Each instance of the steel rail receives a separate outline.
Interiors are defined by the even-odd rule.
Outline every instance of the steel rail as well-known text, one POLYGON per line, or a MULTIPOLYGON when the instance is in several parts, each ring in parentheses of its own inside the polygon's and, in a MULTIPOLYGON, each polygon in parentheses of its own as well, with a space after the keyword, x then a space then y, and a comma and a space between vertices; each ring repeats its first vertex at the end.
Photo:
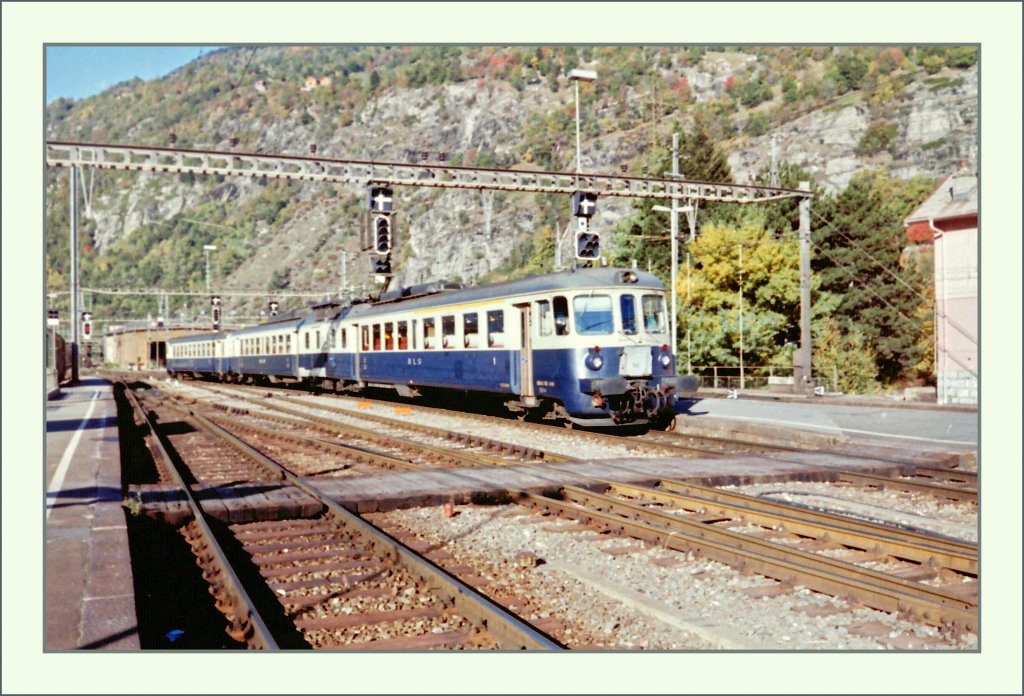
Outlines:
POLYGON ((809 509, 804 507, 690 483, 666 479, 662 479, 656 484, 656 488, 670 493, 702 499, 716 504, 735 505, 762 512, 781 515, 798 514, 803 518, 811 521, 818 520, 827 525, 841 525, 850 531, 887 537, 939 552, 966 558, 977 557, 977 545, 971 543, 893 527, 886 525, 809 509))
POLYGON ((978 475, 976 471, 929 466, 915 466, 913 470, 912 475, 948 481, 958 481, 975 489, 977 488, 978 475))
POLYGON ((701 514, 728 517, 739 523, 757 524, 778 531, 817 539, 935 567, 943 567, 967 574, 977 575, 977 553, 957 553, 924 546, 898 537, 895 531, 881 532, 874 529, 858 529, 856 525, 846 525, 845 520, 829 519, 824 515, 807 515, 795 517, 792 510, 784 512, 771 512, 756 509, 743 503, 727 503, 697 496, 668 493, 640 486, 615 483, 609 485, 605 492, 636 499, 642 502, 650 501, 701 514))
POLYGON ((211 584, 211 592, 217 601, 217 606, 229 622, 228 634, 234 639, 256 649, 277 650, 278 645, 234 570, 224 551, 220 547, 200 504, 174 464, 157 429, 152 413, 141 404, 130 389, 126 387, 124 393, 136 414, 140 415, 146 424, 156 452, 166 465, 176 484, 183 493, 192 511, 193 527, 187 531, 186 537, 203 571, 203 577, 211 584))
MULTIPOLYGON (((374 465, 389 469, 416 470, 422 470, 423 467, 402 459, 350 444, 325 440, 262 427, 247 423, 230 422, 230 428, 224 424, 229 419, 209 415, 208 419, 226 429, 236 429, 286 441, 296 444, 302 444, 324 450, 329 450, 344 457, 352 458, 362 461, 368 461, 374 465)), ((303 426, 301 422, 274 416, 267 419, 282 423, 290 422, 298 426, 303 426)))
MULTIPOLYGON (((250 397, 238 396, 234 397, 302 419, 317 427, 341 434, 349 434, 383 444, 395 443, 422 451, 452 463, 476 465, 480 464, 507 465, 515 463, 508 460, 483 454, 461 452, 422 443, 373 430, 343 423, 278 404, 269 404, 264 400, 254 399, 250 397)), ((446 439, 455 439, 453 432, 416 424, 411 430, 446 439)), ((389 425, 405 426, 405 422, 369 414, 361 414, 349 412, 348 417, 361 418, 389 425)), ((302 421, 297 421, 271 414, 260 414, 249 411, 246 415, 257 417, 264 417, 270 420, 293 425, 303 425, 302 421)), ((316 410, 322 407, 312 404, 304 404, 307 408, 316 410)))
POLYGON ((921 493, 957 501, 978 503, 978 491, 974 490, 929 483, 917 482, 904 479, 856 472, 842 471, 837 474, 839 482, 847 482, 862 486, 896 490, 913 493, 921 493))
POLYGON ((491 634, 506 649, 564 649, 561 644, 533 627, 421 555, 344 508, 307 481, 299 477, 192 409, 191 414, 198 424, 250 458, 261 460, 268 466, 279 469, 285 481, 321 502, 327 509, 326 514, 337 527, 361 536, 380 558, 400 562, 421 579, 424 584, 445 594, 459 612, 475 625, 491 634))
POLYGON ((785 582, 802 584, 813 590, 837 596, 854 598, 868 606, 891 613, 909 611, 928 624, 939 626, 950 624, 976 631, 977 621, 977 603, 932 587, 904 580, 875 571, 728 530, 718 529, 696 522, 688 522, 666 513, 659 513, 583 489, 563 486, 562 491, 569 500, 559 501, 542 496, 520 492, 517 496, 531 506, 600 525, 611 530, 681 551, 696 551, 738 568, 744 572, 753 572, 785 582))
MULTIPOLYGON (((332 405, 311 403, 299 400, 307 408, 320 410, 391 426, 395 425, 420 433, 473 446, 496 450, 525 458, 529 458, 553 462, 574 460, 574 458, 479 436, 470 435, 442 428, 415 423, 376 414, 356 411, 332 405)), ((332 427, 358 427, 339 424, 334 421, 293 410, 281 405, 274 405, 273 408, 304 418, 314 419, 332 427)), ((226 392, 231 396, 247 402, 266 406, 266 400, 238 394, 233 387, 226 392)), ((490 463, 505 465, 512 463, 507 460, 492 456, 490 463)), ((441 411, 427 407, 416 406, 417 410, 424 412, 441 411)), ((271 394, 272 398, 276 400, 289 398, 283 395, 271 394)), ((213 391, 224 394, 219 385, 209 388, 213 391)), ((471 455, 479 459, 487 459, 487 455, 471 455)), ((406 440, 418 447, 430 447, 428 446, 406 440)), ((373 431, 364 431, 379 437, 380 433, 373 431)), ((510 421, 501 421, 493 419, 507 425, 510 421)), ((480 416, 481 419, 492 419, 487 416, 480 416)), ((474 417, 476 414, 459 414, 474 417)))

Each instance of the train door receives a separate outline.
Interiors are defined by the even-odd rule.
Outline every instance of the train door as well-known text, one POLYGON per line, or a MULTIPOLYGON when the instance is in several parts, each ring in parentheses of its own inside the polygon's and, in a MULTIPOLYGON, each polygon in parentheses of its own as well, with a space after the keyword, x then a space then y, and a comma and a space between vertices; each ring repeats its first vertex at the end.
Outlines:
POLYGON ((530 302, 513 305, 519 310, 519 330, 521 342, 521 346, 518 365, 513 367, 512 383, 514 388, 516 383, 516 373, 518 373, 518 388, 520 396, 520 401, 523 406, 532 407, 539 404, 536 396, 533 372, 532 337, 531 327, 532 315, 530 302))
POLYGON ((364 332, 369 328, 357 323, 353 325, 353 329, 355 338, 353 368, 353 374, 354 380, 358 383, 362 381, 363 363, 364 357, 363 352, 367 347, 365 343, 368 339, 364 336, 364 332))

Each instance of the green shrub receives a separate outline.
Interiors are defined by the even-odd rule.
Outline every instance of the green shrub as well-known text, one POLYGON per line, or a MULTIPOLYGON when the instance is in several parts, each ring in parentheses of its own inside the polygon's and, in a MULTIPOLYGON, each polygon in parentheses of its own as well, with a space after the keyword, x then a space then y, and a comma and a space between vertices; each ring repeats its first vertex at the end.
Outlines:
POLYGON ((932 55, 934 56, 929 56, 923 60, 922 64, 928 74, 936 74, 943 66, 944 62, 941 57, 932 55))
POLYGON ((899 128, 894 122, 883 121, 871 124, 861 138, 855 149, 857 155, 872 155, 884 151, 891 151, 899 128))

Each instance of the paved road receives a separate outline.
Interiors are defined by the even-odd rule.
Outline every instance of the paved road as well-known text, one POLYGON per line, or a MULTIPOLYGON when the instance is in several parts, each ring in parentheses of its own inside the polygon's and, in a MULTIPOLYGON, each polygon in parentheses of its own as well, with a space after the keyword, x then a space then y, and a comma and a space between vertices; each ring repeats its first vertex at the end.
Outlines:
POLYGON ((906 446, 920 445, 922 449, 935 449, 978 448, 978 416, 976 412, 913 409, 879 406, 847 406, 809 402, 803 403, 747 399, 705 398, 691 406, 690 413, 694 415, 702 414, 808 428, 855 438, 879 438, 906 446))

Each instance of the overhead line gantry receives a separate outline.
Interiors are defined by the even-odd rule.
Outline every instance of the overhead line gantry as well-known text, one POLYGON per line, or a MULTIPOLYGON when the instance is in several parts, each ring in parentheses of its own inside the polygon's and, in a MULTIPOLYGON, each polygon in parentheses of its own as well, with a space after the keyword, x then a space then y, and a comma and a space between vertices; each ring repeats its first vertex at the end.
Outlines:
POLYGON ((80 167, 160 173, 186 173, 319 182, 466 189, 486 189, 516 192, 573 194, 579 192, 601 196, 646 199, 671 199, 737 203, 759 203, 790 198, 805 198, 811 195, 809 191, 774 187, 600 174, 479 168, 438 164, 366 161, 318 157, 159 147, 63 142, 46 143, 46 165, 53 167, 80 167))

